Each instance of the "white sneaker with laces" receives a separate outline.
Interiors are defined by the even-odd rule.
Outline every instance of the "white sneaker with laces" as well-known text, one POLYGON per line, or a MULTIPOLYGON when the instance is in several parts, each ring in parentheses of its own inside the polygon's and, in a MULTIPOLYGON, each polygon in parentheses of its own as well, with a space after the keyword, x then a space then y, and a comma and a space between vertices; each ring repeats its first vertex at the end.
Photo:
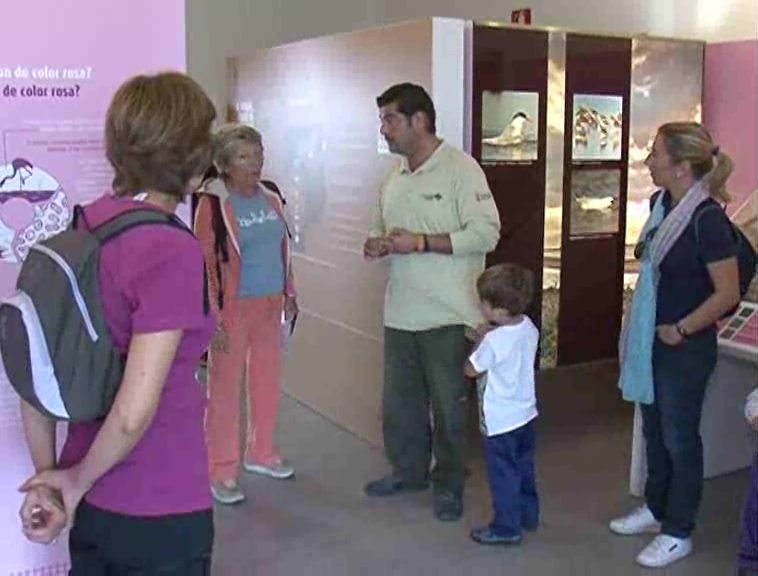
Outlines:
POLYGON ((661 523, 657 521, 650 510, 647 505, 643 505, 623 517, 614 520, 610 523, 609 527, 612 532, 621 535, 634 535, 648 533, 658 533, 661 529, 661 523))
POLYGON ((661 568, 666 566, 691 554, 693 550, 692 540, 688 538, 682 539, 664 534, 660 534, 653 539, 651 543, 643 549, 637 557, 637 563, 644 567, 651 568, 661 568))

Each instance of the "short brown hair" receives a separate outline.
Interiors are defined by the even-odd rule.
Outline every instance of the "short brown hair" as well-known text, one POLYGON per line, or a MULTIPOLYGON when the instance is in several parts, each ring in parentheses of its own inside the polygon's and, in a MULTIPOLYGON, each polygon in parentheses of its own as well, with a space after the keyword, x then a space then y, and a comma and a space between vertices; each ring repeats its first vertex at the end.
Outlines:
POLYGON ((427 129, 429 133, 436 134, 436 112, 432 99, 423 87, 410 83, 402 83, 390 87, 377 98, 377 105, 379 108, 395 104, 399 113, 409 119, 417 112, 423 113, 427 118, 427 129))
POLYGON ((220 171, 223 173, 226 169, 231 159, 238 150, 241 144, 246 143, 263 148, 263 142, 261 134, 255 129, 247 125, 238 123, 232 123, 223 126, 214 134, 212 140, 213 160, 220 171))
POLYGON ((477 281, 477 291, 480 299, 488 303, 494 308, 506 309, 511 315, 519 315, 525 312, 532 300, 534 288, 534 272, 513 264, 499 264, 486 269, 479 277, 477 281))
POLYGON ((115 172, 113 187, 116 195, 134 195, 147 189, 185 197, 187 185, 192 178, 204 174, 211 161, 210 130, 216 114, 213 104, 200 86, 188 76, 173 71, 150 76, 140 75, 127 80, 113 96, 106 116, 105 129, 106 154, 115 172))

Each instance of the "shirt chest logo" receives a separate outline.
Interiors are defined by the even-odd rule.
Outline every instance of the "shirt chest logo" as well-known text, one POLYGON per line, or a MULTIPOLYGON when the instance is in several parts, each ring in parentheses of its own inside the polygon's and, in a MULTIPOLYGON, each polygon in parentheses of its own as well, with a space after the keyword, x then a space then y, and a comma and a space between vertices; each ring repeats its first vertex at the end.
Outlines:
POLYGON ((237 218, 238 223, 241 228, 248 228, 257 225, 261 225, 270 222, 278 220, 278 215, 274 210, 270 210, 267 212, 263 210, 259 210, 258 212, 253 211, 252 210, 248 216, 241 216, 237 218))

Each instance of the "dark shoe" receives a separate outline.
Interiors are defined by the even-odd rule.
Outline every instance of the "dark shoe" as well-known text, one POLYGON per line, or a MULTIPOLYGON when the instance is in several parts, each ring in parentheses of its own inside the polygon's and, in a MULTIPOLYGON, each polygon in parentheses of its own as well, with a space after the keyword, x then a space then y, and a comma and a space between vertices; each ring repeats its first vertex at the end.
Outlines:
POLYGON ((365 494, 370 497, 386 497, 404 493, 420 492, 426 490, 429 485, 427 481, 417 482, 408 482, 394 475, 389 475, 380 479, 370 482, 364 486, 364 490, 365 494))
POLYGON ((538 515, 536 519, 532 518, 528 519, 522 513, 521 522, 521 527, 523 531, 528 532, 536 532, 538 529, 540 524, 538 515))
MULTIPOLYGON (((432 469, 430 475, 433 480, 438 481, 441 476, 439 470, 438 464, 435 464, 432 469)), ((468 478, 472 476, 473 472, 470 467, 466 466, 464 469, 464 478, 468 478)))
POLYGON ((522 540, 522 535, 512 536, 500 536, 492 532, 492 528, 488 526, 486 527, 476 528, 471 531, 470 538, 475 542, 481 545, 504 546, 515 546, 520 544, 522 540))
POLYGON ((446 490, 435 491, 433 501, 434 515, 439 521, 446 522, 454 522, 461 518, 463 511, 463 506, 462 497, 446 490))

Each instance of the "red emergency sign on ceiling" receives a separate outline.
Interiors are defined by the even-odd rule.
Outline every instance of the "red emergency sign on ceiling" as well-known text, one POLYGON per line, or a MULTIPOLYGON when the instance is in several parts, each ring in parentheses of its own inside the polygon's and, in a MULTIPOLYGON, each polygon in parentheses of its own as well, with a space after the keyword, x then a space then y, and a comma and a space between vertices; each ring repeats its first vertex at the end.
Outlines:
POLYGON ((527 25, 532 23, 532 12, 531 8, 523 8, 521 9, 513 10, 511 14, 511 22, 517 24, 527 24, 527 25))

